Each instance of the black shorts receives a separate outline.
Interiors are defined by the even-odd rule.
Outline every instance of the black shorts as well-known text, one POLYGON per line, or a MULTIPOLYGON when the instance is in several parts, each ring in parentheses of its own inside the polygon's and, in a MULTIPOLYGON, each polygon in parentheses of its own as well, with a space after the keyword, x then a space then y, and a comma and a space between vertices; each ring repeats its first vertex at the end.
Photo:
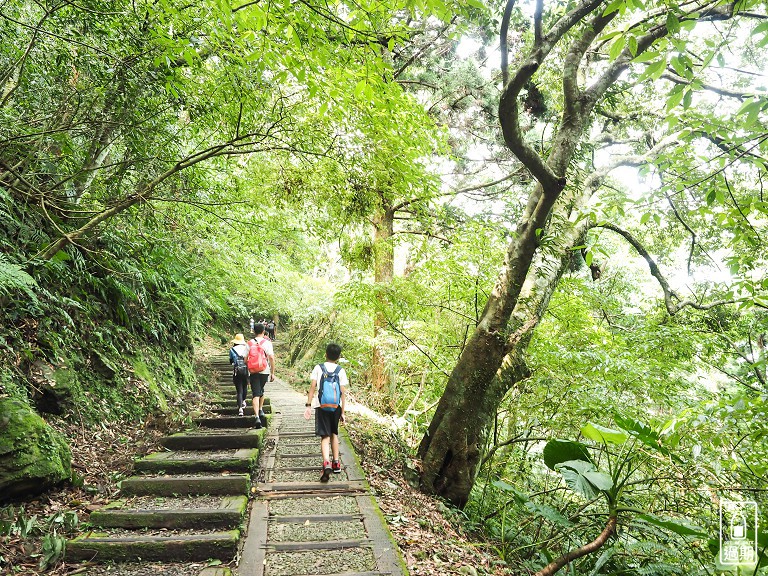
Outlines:
POLYGON ((315 436, 323 437, 327 437, 335 434, 338 435, 338 429, 341 413, 341 407, 339 407, 333 412, 324 410, 319 407, 315 409, 315 436))
POLYGON ((264 394, 264 389, 265 385, 269 378, 270 374, 254 373, 249 375, 249 379, 251 387, 253 397, 262 397, 264 394))

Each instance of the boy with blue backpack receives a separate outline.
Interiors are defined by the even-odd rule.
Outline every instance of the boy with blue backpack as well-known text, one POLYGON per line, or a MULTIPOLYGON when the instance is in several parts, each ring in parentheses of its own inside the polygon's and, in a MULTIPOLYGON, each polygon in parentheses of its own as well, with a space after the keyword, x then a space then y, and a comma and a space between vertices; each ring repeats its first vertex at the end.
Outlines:
POLYGON ((311 374, 311 385, 305 405, 304 419, 309 419, 313 407, 315 412, 315 436, 321 437, 321 450, 323 461, 323 470, 320 481, 328 482, 331 473, 341 473, 341 466, 339 455, 338 426, 343 421, 344 413, 345 392, 348 385, 348 378, 346 372, 338 363, 341 353, 341 348, 338 344, 332 343, 326 347, 326 362, 316 365, 311 374))

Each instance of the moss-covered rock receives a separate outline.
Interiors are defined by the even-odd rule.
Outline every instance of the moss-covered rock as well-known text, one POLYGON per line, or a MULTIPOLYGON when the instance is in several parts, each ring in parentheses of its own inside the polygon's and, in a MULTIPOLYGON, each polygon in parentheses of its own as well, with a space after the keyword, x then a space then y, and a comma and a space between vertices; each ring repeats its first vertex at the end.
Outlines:
POLYGON ((73 405, 73 394, 72 387, 77 383, 77 374, 72 370, 62 366, 55 370, 44 361, 38 360, 31 366, 35 384, 32 398, 38 411, 45 413, 61 415, 69 411, 73 405))
POLYGON ((0 398, 0 500, 38 493, 71 477, 71 453, 64 437, 51 427, 25 403, 17 400, 0 398))

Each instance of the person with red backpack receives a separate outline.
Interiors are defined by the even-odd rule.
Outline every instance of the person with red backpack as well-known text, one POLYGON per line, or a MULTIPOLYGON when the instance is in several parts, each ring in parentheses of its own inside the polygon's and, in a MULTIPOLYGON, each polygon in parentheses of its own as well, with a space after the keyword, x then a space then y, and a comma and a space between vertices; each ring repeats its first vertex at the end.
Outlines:
MULTIPOLYGON (((258 322, 254 327, 255 337, 248 342, 247 366, 249 371, 249 380, 251 388, 254 413, 256 417, 256 428, 266 427, 267 423, 266 416, 263 410, 264 394, 264 388, 267 381, 274 381, 275 357, 272 342, 264 336, 265 328, 264 324, 258 322)), ((242 407, 239 414, 242 415, 242 407)))

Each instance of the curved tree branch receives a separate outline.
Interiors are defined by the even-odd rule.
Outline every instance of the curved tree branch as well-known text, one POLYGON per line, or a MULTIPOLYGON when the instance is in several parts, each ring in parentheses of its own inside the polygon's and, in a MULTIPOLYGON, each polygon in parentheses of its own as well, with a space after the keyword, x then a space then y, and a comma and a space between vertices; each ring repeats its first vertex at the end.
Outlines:
POLYGON ((655 261, 642 244, 630 233, 612 224, 604 223, 593 226, 597 228, 603 228, 614 232, 625 238, 646 261, 649 267, 650 273, 657 280, 663 291, 665 304, 667 310, 670 315, 674 315, 685 307, 689 307, 699 310, 708 310, 718 306, 740 302, 746 299, 735 299, 721 300, 705 304, 701 304, 692 300, 682 300, 678 294, 671 288, 667 280, 660 270, 655 261))
POLYGON ((502 73, 503 86, 506 87, 509 79, 508 64, 508 42, 507 40, 509 24, 511 13, 515 3, 515 0, 508 0, 504 11, 501 23, 500 34, 501 69, 502 73))
MULTIPOLYGON (((582 0, 576 7, 566 14, 540 39, 540 44, 534 45, 528 56, 517 69, 514 75, 510 77, 507 65, 507 49, 506 36, 509 22, 502 22, 501 38, 502 48, 502 74, 505 79, 499 105, 499 118, 505 143, 532 174, 541 185, 544 193, 557 195, 565 185, 565 178, 558 175, 528 143, 525 139, 520 125, 518 96, 528 80, 532 77, 560 39, 585 16, 602 4, 601 0, 582 0)), ((508 0, 507 8, 510 12, 515 0, 508 0)))
POLYGON ((596 539, 585 545, 569 552, 553 561, 541 570, 537 572, 534 576, 550 576, 572 561, 587 555, 596 551, 602 547, 608 539, 615 531, 617 522, 616 515, 611 515, 604 529, 596 539))
MULTIPOLYGON (((697 85, 702 89, 722 96, 741 100, 745 100, 754 96, 754 93, 746 92, 739 92, 720 87, 714 86, 710 84, 702 83, 697 82, 697 85)), ((671 70, 666 73, 662 74, 661 78, 668 80, 674 83, 686 86, 690 86, 693 82, 673 73, 671 70)))

